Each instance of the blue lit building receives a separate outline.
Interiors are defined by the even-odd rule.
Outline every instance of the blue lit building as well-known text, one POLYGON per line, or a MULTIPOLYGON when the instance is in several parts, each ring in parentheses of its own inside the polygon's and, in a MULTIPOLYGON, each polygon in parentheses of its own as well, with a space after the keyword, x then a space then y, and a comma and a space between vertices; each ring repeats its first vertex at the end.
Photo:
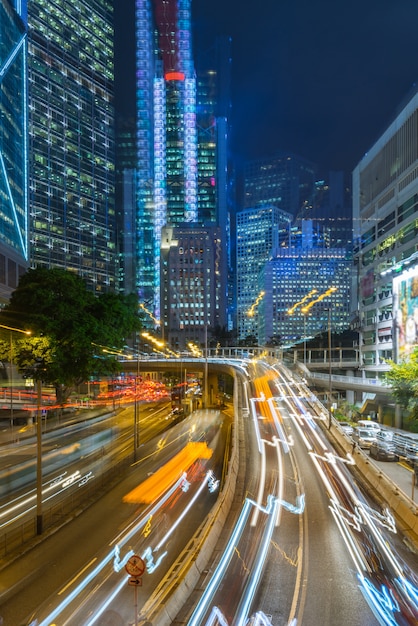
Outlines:
POLYGON ((279 152, 274 155, 249 161, 245 163, 243 174, 244 181, 243 190, 244 196, 240 204, 245 208, 267 205, 274 205, 296 217, 306 205, 311 205, 314 197, 316 176, 316 165, 300 156, 287 152, 279 152))
POLYGON ((281 237, 287 233, 292 220, 292 215, 274 206, 264 206, 253 208, 248 208, 238 212, 236 216, 236 264, 237 324, 238 340, 243 341, 252 336, 258 342, 258 334, 260 307, 264 294, 259 282, 259 275, 266 263, 278 248, 281 237))
MULTIPOLYGON (((217 274, 209 279, 224 285, 224 293, 217 304, 225 314, 207 312, 205 324, 211 324, 216 318, 223 326, 226 320, 228 203, 227 196, 227 151, 228 125, 225 107, 220 107, 219 86, 221 74, 223 81, 225 75, 206 66, 197 78, 193 55, 191 25, 191 0, 136 0, 136 46, 137 169, 136 173, 137 191, 136 240, 137 251, 136 286, 139 301, 153 314, 143 322, 153 326, 155 319, 161 321, 167 333, 171 313, 169 303, 176 301, 174 293, 179 286, 174 281, 162 282, 161 274, 162 234, 164 228, 181 230, 181 238, 187 238, 187 228, 191 228, 190 237, 191 242, 198 239, 197 229, 201 228, 203 239, 209 227, 219 227, 222 253, 216 264, 217 274)), ((176 255, 165 255, 165 270, 170 277, 170 265, 176 255)), ((201 296, 203 300, 209 281, 201 281, 201 296)), ((169 236, 171 253, 179 231, 173 239, 169 236)), ((224 46, 224 56, 228 66, 228 46, 224 46)), ((181 341, 187 341, 187 325, 183 325, 185 335, 181 341)), ((175 345, 180 342, 176 330, 175 345)))
POLYGON ((27 45, 24 7, 21 2, 12 3, 8 0, 0 0, 0 161, 0 305, 5 303, 18 283, 20 275, 26 270, 28 263, 28 244, 27 155, 27 104, 26 81, 26 57, 27 45))
POLYGON ((43 0, 32 0, 28 4, 28 48, 29 144, 30 161, 29 180, 30 232, 30 266, 59 267, 73 271, 82 277, 95 293, 113 290, 115 282, 114 131, 113 86, 113 2, 109 0, 56 0, 50 3, 43 0))
POLYGON ((338 333, 348 328, 350 316, 350 300, 352 260, 350 251, 344 247, 329 247, 320 226, 309 220, 303 220, 289 228, 289 236, 283 240, 270 259, 264 265, 258 277, 258 288, 264 292, 258 317, 258 338, 260 346, 268 343, 274 338, 283 346, 296 344, 305 338, 314 336, 327 330, 329 312, 333 332, 338 333))
POLYGON ((196 116, 196 80, 192 54, 191 25, 191 0, 166 1, 136 0, 137 81, 137 145, 138 155, 137 176, 138 194, 137 247, 138 251, 137 284, 139 299, 155 311, 155 317, 160 318, 160 257, 161 229, 168 223, 174 225, 197 221, 197 139, 196 116))

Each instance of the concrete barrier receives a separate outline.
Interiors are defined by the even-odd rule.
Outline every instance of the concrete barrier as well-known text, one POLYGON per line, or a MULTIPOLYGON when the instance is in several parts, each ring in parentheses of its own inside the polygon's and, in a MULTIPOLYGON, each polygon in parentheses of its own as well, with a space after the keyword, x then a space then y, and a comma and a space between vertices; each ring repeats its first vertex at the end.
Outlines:
MULTIPOLYGON (((377 466, 370 457, 357 447, 353 457, 356 463, 356 469, 367 483, 368 489, 373 497, 377 497, 381 505, 389 507, 393 513, 398 526, 409 542, 413 550, 418 552, 418 506, 408 495, 377 466)), ((331 430, 326 429, 327 435, 332 438, 337 447, 345 453, 352 453, 352 441, 339 428, 336 421, 332 422, 331 430)))

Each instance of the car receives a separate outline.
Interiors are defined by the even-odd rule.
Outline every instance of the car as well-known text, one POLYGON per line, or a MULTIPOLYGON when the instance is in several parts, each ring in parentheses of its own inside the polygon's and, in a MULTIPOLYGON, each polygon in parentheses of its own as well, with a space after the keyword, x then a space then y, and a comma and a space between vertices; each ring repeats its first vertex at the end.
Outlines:
POLYGON ((372 429, 356 428, 353 433, 352 436, 353 441, 362 449, 369 449, 374 441, 376 441, 376 433, 372 432, 372 429))
POLYGON ((380 440, 388 441, 392 442, 393 441, 394 433, 393 431, 388 429, 383 428, 378 432, 377 437, 377 439, 380 440))
POLYGON ((388 461, 396 461, 395 446, 391 441, 383 440, 376 439, 376 441, 372 442, 370 446, 369 452, 371 457, 377 460, 388 461))
POLYGON ((340 428, 341 428, 344 433, 350 436, 353 433, 354 429, 350 424, 349 422, 345 421, 339 421, 338 423, 340 428))
POLYGON ((381 426, 376 422, 369 420, 359 420, 356 425, 360 428, 374 430, 372 431, 377 432, 381 430, 381 426))

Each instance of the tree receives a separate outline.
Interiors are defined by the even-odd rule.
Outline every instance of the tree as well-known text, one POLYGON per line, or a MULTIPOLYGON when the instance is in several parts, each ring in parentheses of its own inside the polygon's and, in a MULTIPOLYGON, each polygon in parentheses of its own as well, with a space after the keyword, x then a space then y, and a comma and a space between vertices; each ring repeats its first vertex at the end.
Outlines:
POLYGON ((417 422, 418 418, 418 348, 415 348, 407 360, 403 360, 398 364, 390 360, 386 361, 392 368, 384 374, 384 380, 391 386, 393 395, 397 403, 410 411, 410 415, 411 421, 417 422))
MULTIPOLYGON (((16 340, 14 358, 19 370, 55 386, 58 404, 63 404, 72 390, 94 374, 110 374, 118 371, 118 363, 114 354, 103 352, 103 348, 110 347, 116 350, 123 348, 127 336, 140 328, 136 298, 134 294, 127 296, 112 294, 95 295, 88 290, 82 278, 72 272, 57 268, 38 268, 29 270, 22 277, 8 304, 0 314, 0 322, 8 326, 31 330, 31 337, 16 340)), ((7 342, 0 342, 0 359, 8 360, 7 342)))

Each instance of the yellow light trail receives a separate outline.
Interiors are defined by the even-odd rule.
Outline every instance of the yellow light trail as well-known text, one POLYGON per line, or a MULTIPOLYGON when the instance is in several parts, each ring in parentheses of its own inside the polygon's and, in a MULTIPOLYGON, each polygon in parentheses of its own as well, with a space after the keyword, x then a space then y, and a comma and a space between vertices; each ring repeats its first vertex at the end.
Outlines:
POLYGON ((210 459, 214 451, 209 448, 205 442, 189 442, 182 450, 163 466, 143 482, 123 497, 123 501, 129 503, 141 503, 150 504, 154 502, 179 479, 180 476, 189 469, 192 464, 198 459, 210 459))
POLYGON ((327 291, 323 293, 317 298, 313 300, 307 305, 301 309, 302 314, 306 314, 310 309, 315 304, 321 301, 336 291, 337 291, 337 287, 332 287, 327 290, 327 291))
POLYGON ((257 296, 256 300, 252 305, 247 313, 247 314, 249 317, 253 317, 256 308, 261 301, 265 294, 264 290, 263 292, 262 290, 258 296, 257 296))
POLYGON ((140 303, 139 306, 154 322, 156 325, 160 325, 161 323, 158 319, 154 317, 152 313, 143 305, 145 304, 140 303))
POLYGON ((303 304, 310 298, 317 293, 317 289, 312 289, 309 293, 304 296, 301 300, 293 305, 287 312, 291 316, 299 305, 300 306, 303 304))

